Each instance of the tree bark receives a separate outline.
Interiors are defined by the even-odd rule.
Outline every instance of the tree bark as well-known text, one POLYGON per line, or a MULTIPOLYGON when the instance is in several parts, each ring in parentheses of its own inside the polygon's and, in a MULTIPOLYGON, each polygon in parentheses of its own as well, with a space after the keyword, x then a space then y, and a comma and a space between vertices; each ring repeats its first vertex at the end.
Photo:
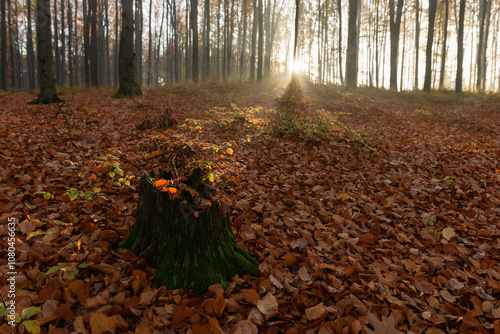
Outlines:
POLYGON ((7 82, 6 78, 7 74, 7 32, 6 34, 7 29, 6 8, 6 0, 1 0, 0 7, 1 14, 0 29, 1 48, 0 53, 0 90, 7 90, 7 82))
POLYGON ((349 90, 357 87, 357 67, 358 57, 357 36, 358 38, 357 30, 358 0, 349 0, 349 20, 348 37, 348 41, 346 63, 346 88, 349 90))
POLYGON ((414 90, 418 90, 418 83, 419 61, 419 56, 420 48, 419 50, 420 26, 420 15, 419 13, 420 9, 419 0, 415 0, 416 2, 415 9, 416 7, 416 15, 415 22, 416 20, 415 31, 415 69, 414 86, 414 90))
POLYGON ((342 49, 342 8, 341 1, 343 0, 338 0, 337 3, 337 7, 339 18, 339 34, 338 39, 339 65, 340 83, 343 84, 344 80, 343 74, 342 59, 343 50, 342 49))
POLYGON ((243 79, 243 75, 245 60, 246 44, 247 24, 247 0, 243 0, 242 8, 243 24, 243 28, 242 26, 243 32, 241 49, 240 64, 240 70, 239 68, 240 74, 240 79, 243 79))
POLYGON ((33 90, 35 87, 36 77, 35 70, 35 66, 33 38, 32 28, 31 7, 31 0, 28 0, 27 3, 27 34, 27 59, 28 81, 28 86, 29 90, 33 90))
POLYGON ((122 0, 122 27, 120 40, 119 61, 119 79, 120 87, 113 97, 118 98, 128 96, 137 96, 142 94, 141 89, 135 78, 135 62, 134 43, 133 39, 134 35, 134 17, 132 0, 122 0))
POLYGON ((436 12, 437 4, 437 0, 429 0, 429 16, 428 33, 426 53, 426 70, 425 75, 424 86, 423 91, 430 94, 431 86, 432 64, 432 52, 434 29, 434 24, 436 12))
POLYGON ((255 72, 256 54, 256 50, 258 22, 258 11, 257 0, 253 0, 253 20, 252 33, 251 48, 250 69, 250 80, 255 80, 255 72))
POLYGON ((257 75, 257 80, 260 81, 263 79, 264 53, 264 40, 263 17, 263 0, 258 0, 258 10, 259 14, 258 21, 259 36, 258 45, 258 54, 257 75))
POLYGON ((398 67, 398 53, 400 29, 401 23, 402 11, 404 3, 404 0, 398 0, 397 7, 397 11, 396 18, 394 17, 395 13, 394 2, 396 0, 389 0, 390 22, 391 51, 391 65, 390 84, 390 88, 397 91, 398 67))
POLYGON ((60 85, 62 85, 66 84, 66 45, 65 24, 65 1, 67 0, 61 0, 61 51, 60 72, 60 85))
POLYGON ((463 49, 464 30, 465 8, 466 0, 460 0, 459 19, 458 37, 457 42, 458 46, 457 59, 457 70, 455 90, 456 94, 461 94, 462 92, 463 71, 463 67, 464 47, 463 49))
POLYGON ((138 85, 143 86, 143 71, 142 67, 143 63, 142 54, 142 46, 143 24, 143 11, 142 0, 136 0, 135 17, 135 62, 136 78, 138 85))
POLYGON ((37 0, 37 51, 40 92, 38 98, 28 104, 47 104, 57 102, 61 102, 62 100, 58 98, 56 90, 56 82, 53 70, 53 63, 51 25, 50 0, 37 0))
POLYGON ((97 0, 89 0, 89 5, 91 13, 90 20, 91 20, 90 29, 91 27, 90 48, 90 82, 91 86, 95 87, 99 87, 99 80, 98 73, 99 75, 98 66, 99 62, 98 61, 98 42, 97 19, 97 0))
POLYGON ((445 10, 444 27, 444 31, 442 48, 441 57, 441 65, 440 74, 439 89, 444 89, 445 66, 446 62, 447 41, 448 29, 449 7, 449 0, 445 0, 445 10))
POLYGON ((194 82, 199 82, 199 54, 198 45, 199 47, 198 38, 198 0, 191 0, 191 17, 192 41, 192 78, 194 82))
MULTIPOLYGON (((235 275, 259 275, 258 263, 245 252, 236 242, 232 233, 229 219, 221 211, 219 203, 211 199, 208 186, 201 181, 201 169, 195 169, 192 175, 182 187, 189 189, 180 190, 176 198, 168 191, 161 191, 154 187, 154 174, 151 178, 145 175, 141 178, 136 221, 130 233, 119 247, 130 249, 136 255, 142 254, 156 268, 156 279, 159 285, 164 285, 169 289, 194 289, 203 293, 210 285, 220 283, 224 288, 228 287, 228 280, 235 275)), ((172 179, 171 175, 162 170, 160 176, 165 179, 172 179)))
POLYGON ((204 11, 204 25, 205 33, 204 42, 203 49, 204 47, 203 56, 203 66, 204 80, 210 77, 210 0, 205 0, 204 11))

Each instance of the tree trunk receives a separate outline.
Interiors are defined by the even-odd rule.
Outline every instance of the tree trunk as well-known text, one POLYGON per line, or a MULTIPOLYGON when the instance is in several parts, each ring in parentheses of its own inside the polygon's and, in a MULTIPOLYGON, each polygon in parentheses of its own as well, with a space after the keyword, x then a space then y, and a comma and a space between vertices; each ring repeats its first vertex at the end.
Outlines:
POLYGON ((89 6, 91 13, 90 18, 91 22, 90 26, 91 30, 90 47, 90 82, 91 86, 95 87, 99 87, 98 70, 98 46, 97 15, 97 0, 89 0, 89 6))
POLYGON ((204 11, 204 27, 205 31, 204 42, 203 49, 204 47, 203 56, 203 66, 204 80, 210 77, 210 0, 205 0, 204 11))
POLYGON ((240 64, 240 70, 239 68, 240 74, 240 79, 243 79, 244 72, 243 74, 245 60, 246 44, 247 23, 247 0, 243 0, 242 8, 243 22, 243 28, 242 26, 243 32, 241 49, 240 64))
POLYGON ((416 15, 415 22, 416 20, 415 31, 415 69, 414 86, 414 90, 418 90, 418 85, 419 55, 420 50, 419 48, 420 26, 420 15, 419 13, 420 9, 419 0, 416 0, 416 15))
POLYGON ((36 78, 35 69, 34 54, 33 35, 32 31, 31 8, 31 0, 28 0, 27 5, 27 25, 28 23, 27 32, 27 58, 28 80, 28 84, 29 90, 33 90, 35 87, 36 78))
POLYGON ((191 0, 191 17, 192 39, 192 77, 194 82, 199 82, 199 67, 198 32, 198 0, 191 0))
POLYGON ((357 36, 357 32, 358 0, 349 0, 349 20, 348 37, 348 41, 346 63, 346 88, 348 89, 357 88, 357 63, 358 59, 357 36))
POLYGON ((136 0, 135 17, 135 66, 136 74, 135 74, 138 85, 143 86, 143 72, 142 67, 143 63, 142 54, 142 45, 143 23, 143 11, 142 0, 136 0))
POLYGON ((397 7, 397 11, 396 18, 394 18, 395 10, 394 5, 395 7, 394 0, 389 0, 390 22, 391 51, 391 63, 390 84, 390 88, 397 91, 397 84, 398 54, 399 40, 401 21, 402 11, 404 3, 404 0, 398 0, 397 7))
POLYGON ((37 39, 37 48, 38 68, 40 84, 40 90, 39 97, 35 100, 30 102, 29 104, 47 104, 57 102, 61 102, 62 100, 58 98, 56 90, 56 83, 53 70, 52 40, 51 35, 51 25, 50 0, 37 0, 37 27, 36 31, 37 39))
POLYGON ((6 8, 6 0, 1 0, 0 6, 1 16, 0 39, 1 39, 0 62, 0 90, 7 90, 6 75, 7 77, 7 35, 6 30, 7 32, 6 8))
POLYGON ((135 62, 134 43, 133 39, 134 35, 134 17, 132 0, 122 0, 122 27, 120 40, 119 61, 119 79, 120 87, 113 97, 118 98, 128 96, 137 96, 142 94, 141 89, 136 80, 135 75, 135 62))
MULTIPOLYGON (((220 283, 224 288, 228 287, 228 280, 235 275, 259 275, 258 263, 247 254, 235 241, 228 217, 223 214, 218 201, 212 201, 208 186, 201 181, 201 169, 195 169, 192 176, 181 186, 185 189, 179 191, 173 186, 161 191, 154 186, 155 178, 145 175, 141 178, 136 221, 126 239, 119 246, 128 249, 135 254, 144 254, 145 259, 155 267, 157 283, 171 289, 185 288, 205 292, 210 285, 220 283), (174 195, 169 190, 179 192, 174 195)), ((160 177, 171 180, 171 174, 161 171, 160 177)))
POLYGON ((252 35, 251 48, 250 69, 250 80, 255 80, 255 74, 256 52, 256 46, 258 23, 258 13, 257 0, 253 0, 253 18, 252 35))
POLYGON ((439 89, 444 89, 445 66, 446 62, 447 41, 448 29, 449 7, 449 0, 445 0, 445 10, 444 27, 444 31, 442 49, 441 65, 440 74, 439 89))
POLYGON ((83 33, 84 41, 84 49, 83 51, 84 55, 83 78, 86 86, 90 86, 90 66, 89 68, 90 63, 89 59, 90 53, 90 38, 89 19, 90 15, 89 14, 88 7, 90 7, 88 3, 89 0, 83 0, 83 11, 84 29, 83 33))
POLYGON ((340 82, 342 85, 344 81, 342 63, 342 52, 343 54, 342 45, 342 9, 341 0, 337 0, 337 7, 339 18, 339 34, 338 38, 339 66, 340 82))
POLYGON ((258 54, 257 75, 257 80, 260 81, 263 79, 264 51, 264 40, 263 17, 263 0, 258 0, 258 13, 259 11, 258 24, 259 35, 258 46, 258 54))
POLYGON ((426 53, 426 70, 425 74, 424 89, 423 87, 424 92, 430 93, 431 87, 432 63, 432 52, 434 29, 434 24, 436 12, 437 4, 437 0, 429 0, 429 18, 428 33, 426 53))
MULTIPOLYGON (((72 11, 71 2, 72 1, 68 0, 68 10, 67 14, 68 18, 68 56, 69 78, 69 83, 70 87, 74 85, 73 76, 73 50, 72 45, 73 41, 72 20, 72 11)), ((76 21, 76 16, 75 19, 76 21)))
POLYGON ((457 45, 458 43, 457 62, 457 72, 455 90, 456 94, 461 94, 462 92, 463 67, 464 47, 463 49, 464 30, 465 8, 466 0, 460 0, 459 19, 458 38, 457 45))
POLYGON ((61 0, 61 51, 60 72, 60 85, 62 85, 66 84, 66 46, 65 25, 65 1, 67 0, 61 0))

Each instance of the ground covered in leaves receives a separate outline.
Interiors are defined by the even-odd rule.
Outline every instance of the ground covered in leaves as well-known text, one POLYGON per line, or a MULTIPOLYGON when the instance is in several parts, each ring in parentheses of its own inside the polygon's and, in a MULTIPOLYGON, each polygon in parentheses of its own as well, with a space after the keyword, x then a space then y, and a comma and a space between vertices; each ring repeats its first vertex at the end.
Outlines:
MULTIPOLYGON (((66 104, 28 107, 31 95, 13 94, 0 99, 0 139, 1 289, 2 302, 8 302, 8 219, 16 218, 15 301, 18 333, 141 333, 439 333, 500 333, 500 100, 498 96, 456 96, 450 93, 397 93, 366 89, 349 94, 335 87, 306 86, 301 94, 293 90, 281 100, 285 87, 271 82, 256 86, 247 83, 186 85, 148 91, 140 98, 111 99, 113 91, 69 91, 60 94, 66 104), (214 195, 228 208, 236 241, 261 264, 259 277, 233 277, 227 290, 215 284, 205 293, 182 290, 168 291, 154 282, 154 269, 142 258, 118 247, 134 223, 140 175, 154 170, 174 168, 181 176, 198 166, 203 168, 214 195), (179 124, 163 130, 161 116, 168 107, 179 124)), ((2 316, 0 334, 10 333, 12 328, 2 316)))

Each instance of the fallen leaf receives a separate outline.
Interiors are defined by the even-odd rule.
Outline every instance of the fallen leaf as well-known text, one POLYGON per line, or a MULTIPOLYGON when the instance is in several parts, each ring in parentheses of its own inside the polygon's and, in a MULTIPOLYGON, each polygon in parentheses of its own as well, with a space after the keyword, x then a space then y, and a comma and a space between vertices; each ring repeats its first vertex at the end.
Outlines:
POLYGON ((114 319, 102 313, 92 313, 90 317, 90 326, 92 333, 93 334, 99 334, 107 332, 111 332, 114 333, 116 328, 116 323, 114 319))
POLYGON ((451 227, 448 227, 444 229, 443 228, 442 235, 445 239, 449 241, 450 240, 454 237, 456 236, 455 231, 455 229, 451 227))
POLYGON ((270 292, 268 292, 263 298, 258 301, 257 302, 257 307, 261 313, 267 316, 267 315, 276 313, 278 310, 278 302, 275 296, 270 292))
POLYGON ((325 310, 323 306, 323 301, 315 306, 307 308, 306 307, 305 314, 306 316, 309 321, 314 321, 322 317, 325 312, 325 310))

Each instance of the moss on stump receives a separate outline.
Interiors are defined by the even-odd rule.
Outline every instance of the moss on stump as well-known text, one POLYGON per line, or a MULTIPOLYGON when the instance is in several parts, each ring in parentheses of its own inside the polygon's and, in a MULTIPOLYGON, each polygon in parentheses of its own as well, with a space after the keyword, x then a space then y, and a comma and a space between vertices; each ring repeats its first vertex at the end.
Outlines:
MULTIPOLYGON (((155 177, 145 175, 141 178, 136 221, 130 233, 119 247, 130 249, 135 254, 140 254, 147 250, 145 257, 156 269, 156 279, 159 285, 164 285, 169 289, 187 288, 203 292, 212 284, 220 283, 224 287, 228 286, 227 280, 237 274, 241 276, 246 274, 259 275, 258 263, 245 252, 236 242, 232 233, 229 219, 222 214, 219 203, 211 199, 208 186, 201 181, 201 170, 195 169, 192 175, 180 189, 180 195, 173 198, 170 192, 156 189, 154 185, 155 177), (199 206, 200 200, 207 204, 199 206)), ((162 179, 168 179, 167 173, 162 172, 162 179)))

